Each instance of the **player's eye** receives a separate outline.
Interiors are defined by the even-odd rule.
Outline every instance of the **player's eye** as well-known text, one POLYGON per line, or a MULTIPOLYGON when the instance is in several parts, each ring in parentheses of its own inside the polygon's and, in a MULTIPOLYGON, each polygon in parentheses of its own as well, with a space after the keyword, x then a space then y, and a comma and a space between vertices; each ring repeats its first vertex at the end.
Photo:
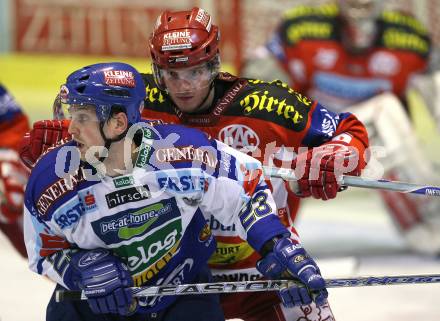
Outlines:
POLYGON ((204 71, 200 68, 199 68, 192 70, 192 76, 197 76, 202 74, 203 72, 204 71))
POLYGON ((83 124, 90 120, 90 119, 89 115, 81 113, 82 114, 77 114, 73 116, 73 119, 77 122, 81 124, 83 124))
POLYGON ((171 78, 175 79, 179 79, 179 74, 177 72, 173 71, 169 71, 168 73, 171 78))

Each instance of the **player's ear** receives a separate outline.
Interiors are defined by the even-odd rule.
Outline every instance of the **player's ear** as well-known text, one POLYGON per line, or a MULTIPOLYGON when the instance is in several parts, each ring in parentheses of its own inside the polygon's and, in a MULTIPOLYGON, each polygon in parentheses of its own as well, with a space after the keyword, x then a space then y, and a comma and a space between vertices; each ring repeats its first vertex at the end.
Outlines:
POLYGON ((111 118, 110 119, 111 126, 116 135, 119 135, 123 133, 127 130, 128 126, 128 120, 127 115, 123 112, 119 112, 114 114, 113 114, 111 118))

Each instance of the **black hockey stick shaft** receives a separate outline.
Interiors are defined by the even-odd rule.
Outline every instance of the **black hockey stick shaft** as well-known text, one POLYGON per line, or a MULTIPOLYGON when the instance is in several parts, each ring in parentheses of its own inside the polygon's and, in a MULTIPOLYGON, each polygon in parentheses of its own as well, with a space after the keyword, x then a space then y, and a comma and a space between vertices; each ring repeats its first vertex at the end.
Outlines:
MULTIPOLYGON (((215 294, 228 293, 251 292, 277 291, 283 288, 296 285, 300 287, 305 285, 293 280, 259 280, 257 281, 229 282, 199 283, 195 284, 169 285, 136 287, 132 287, 133 296, 140 297, 178 295, 215 294)), ((385 276, 372 276, 366 277, 344 278, 326 279, 326 288, 370 286, 406 284, 421 284, 440 283, 440 274, 432 274, 430 275, 385 276)), ((56 293, 56 301, 59 302, 66 300, 85 300, 87 298, 83 291, 76 291, 58 290, 56 293)))

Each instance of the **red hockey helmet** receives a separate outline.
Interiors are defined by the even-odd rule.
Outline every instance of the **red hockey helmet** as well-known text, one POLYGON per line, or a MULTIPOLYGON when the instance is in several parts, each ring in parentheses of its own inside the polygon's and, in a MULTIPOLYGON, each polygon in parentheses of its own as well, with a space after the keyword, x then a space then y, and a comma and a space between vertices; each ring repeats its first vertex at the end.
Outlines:
POLYGON ((205 10, 195 7, 192 10, 176 12, 165 11, 159 16, 153 32, 150 37, 149 42, 151 57, 154 64, 160 68, 179 68, 192 66, 207 62, 214 58, 219 52, 218 46, 220 36, 219 31, 217 26, 211 23, 211 17, 205 10))

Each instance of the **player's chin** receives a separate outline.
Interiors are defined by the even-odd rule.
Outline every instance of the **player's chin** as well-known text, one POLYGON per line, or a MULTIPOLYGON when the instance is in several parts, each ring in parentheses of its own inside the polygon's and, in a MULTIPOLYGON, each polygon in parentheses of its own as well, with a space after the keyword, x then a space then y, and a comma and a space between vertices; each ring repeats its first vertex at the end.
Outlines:
POLYGON ((190 113, 196 110, 199 104, 199 103, 196 97, 176 97, 175 100, 175 102, 178 107, 181 111, 190 113))

